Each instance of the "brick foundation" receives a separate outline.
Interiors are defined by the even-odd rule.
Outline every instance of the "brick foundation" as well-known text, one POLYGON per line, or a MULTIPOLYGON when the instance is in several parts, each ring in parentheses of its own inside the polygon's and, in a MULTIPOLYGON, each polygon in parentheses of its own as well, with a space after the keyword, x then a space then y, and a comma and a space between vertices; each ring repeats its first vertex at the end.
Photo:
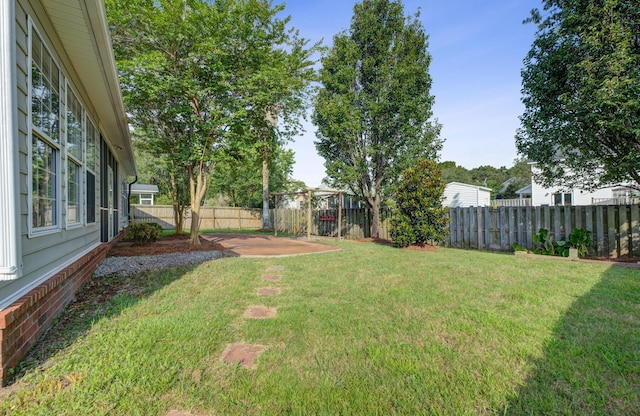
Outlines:
POLYGON ((10 374, 8 370, 15 367, 51 323, 54 318, 58 316, 74 297, 75 294, 92 274, 103 259, 114 240, 108 244, 102 244, 66 268, 60 271, 0 312, 0 384, 4 386, 10 374))

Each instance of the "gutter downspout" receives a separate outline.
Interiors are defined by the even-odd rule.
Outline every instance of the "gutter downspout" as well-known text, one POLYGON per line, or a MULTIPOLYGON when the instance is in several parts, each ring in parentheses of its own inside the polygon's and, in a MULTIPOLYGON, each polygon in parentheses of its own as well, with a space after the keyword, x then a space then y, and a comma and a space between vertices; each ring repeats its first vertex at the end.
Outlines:
POLYGON ((128 208, 127 213, 128 211, 128 221, 131 222, 131 205, 130 201, 131 189, 132 185, 136 183, 138 181, 138 177, 136 174, 134 181, 128 184, 127 206, 128 208))

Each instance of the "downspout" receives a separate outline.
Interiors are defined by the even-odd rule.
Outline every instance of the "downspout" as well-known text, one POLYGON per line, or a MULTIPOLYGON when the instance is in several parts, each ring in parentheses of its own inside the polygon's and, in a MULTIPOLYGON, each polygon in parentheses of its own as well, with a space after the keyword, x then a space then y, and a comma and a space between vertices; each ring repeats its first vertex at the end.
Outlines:
POLYGON ((136 183, 138 181, 138 177, 136 174, 134 181, 128 184, 128 190, 127 201, 128 211, 127 209, 128 215, 128 221, 131 222, 131 205, 130 201, 131 189, 132 185, 136 183))

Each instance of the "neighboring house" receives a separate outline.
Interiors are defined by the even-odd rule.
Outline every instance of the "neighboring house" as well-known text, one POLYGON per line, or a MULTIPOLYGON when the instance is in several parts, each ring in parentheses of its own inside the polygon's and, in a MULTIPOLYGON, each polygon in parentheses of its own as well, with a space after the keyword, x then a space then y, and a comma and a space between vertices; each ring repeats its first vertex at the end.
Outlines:
POLYGON ((0 379, 5 382, 10 371, 67 304, 106 254, 108 243, 127 225, 128 177, 136 175, 136 168, 103 5, 103 1, 69 0, 5 0, 0 3, 0 163, 0 315, 0 379))
POLYGON ((158 185, 140 184, 132 184, 130 194, 131 198, 131 202, 135 204, 146 205, 154 205, 154 199, 155 195, 159 192, 158 185))
POLYGON ((452 207, 474 207, 489 206, 491 201, 491 189, 487 187, 473 185, 456 182, 450 182, 445 186, 443 206, 452 207))
MULTIPOLYGON (((602 188, 592 191, 577 189, 568 189, 560 186, 550 187, 546 187, 538 183, 532 177, 532 182, 530 186, 521 189, 517 193, 523 193, 530 192, 533 206, 557 205, 576 206, 588 205, 611 204, 622 204, 637 203, 638 201, 632 197, 638 195, 633 190, 627 187, 615 186, 602 188)), ((538 173, 535 164, 531 163, 534 175, 538 173)))

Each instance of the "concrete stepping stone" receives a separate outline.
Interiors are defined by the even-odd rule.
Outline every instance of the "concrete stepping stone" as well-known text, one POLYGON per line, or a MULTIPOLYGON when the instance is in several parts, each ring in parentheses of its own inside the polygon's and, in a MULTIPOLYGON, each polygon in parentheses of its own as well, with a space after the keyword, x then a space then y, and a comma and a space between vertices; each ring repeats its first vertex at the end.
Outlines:
POLYGON ((284 266, 276 265, 272 265, 267 267, 267 270, 272 271, 279 271, 284 270, 284 266))
POLYGON ((276 275, 263 275, 262 278, 264 280, 274 281, 278 281, 282 278, 280 276, 276 275))
POLYGON ((250 306, 245 312, 243 316, 246 318, 261 319, 265 319, 272 318, 276 316, 276 308, 270 308, 263 306, 250 306))
POLYGON ((228 344, 222 355, 222 360, 227 363, 234 364, 238 364, 246 368, 255 369, 255 361, 262 353, 266 348, 265 346, 256 344, 247 344, 243 342, 232 344, 228 344))
POLYGON ((268 287, 261 287, 263 288, 258 288, 257 293, 258 296, 263 295, 277 295, 281 294, 281 290, 280 288, 268 287))

